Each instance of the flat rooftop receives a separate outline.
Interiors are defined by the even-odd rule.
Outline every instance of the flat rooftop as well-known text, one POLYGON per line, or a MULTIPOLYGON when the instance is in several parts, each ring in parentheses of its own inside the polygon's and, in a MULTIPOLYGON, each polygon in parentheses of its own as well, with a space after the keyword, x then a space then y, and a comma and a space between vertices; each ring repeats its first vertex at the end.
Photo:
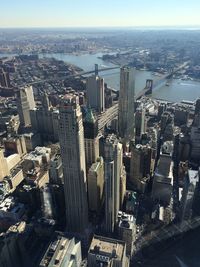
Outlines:
POLYGON ((123 258, 125 246, 125 243, 122 241, 117 240, 105 237, 98 236, 94 236, 90 246, 89 253, 94 254, 107 256, 111 258, 115 258, 120 260, 123 258))

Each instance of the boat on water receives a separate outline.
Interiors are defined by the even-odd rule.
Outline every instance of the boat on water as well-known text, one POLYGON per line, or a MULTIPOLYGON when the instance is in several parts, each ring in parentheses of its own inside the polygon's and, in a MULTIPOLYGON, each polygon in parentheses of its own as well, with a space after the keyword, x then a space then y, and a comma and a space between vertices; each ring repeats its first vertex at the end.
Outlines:
POLYGON ((165 85, 165 86, 169 86, 170 85, 167 81, 165 85))

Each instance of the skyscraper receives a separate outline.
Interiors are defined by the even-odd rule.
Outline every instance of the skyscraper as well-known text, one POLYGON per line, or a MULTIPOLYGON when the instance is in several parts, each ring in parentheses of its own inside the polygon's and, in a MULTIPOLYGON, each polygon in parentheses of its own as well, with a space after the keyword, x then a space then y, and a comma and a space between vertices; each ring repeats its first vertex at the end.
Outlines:
POLYGON ((100 213, 100 212, 102 205, 104 186, 104 165, 103 158, 101 157, 99 158, 98 158, 97 162, 93 163, 91 167, 88 172, 88 190, 89 208, 90 210, 96 212, 96 213, 100 213))
POLYGON ((8 88, 6 87, 10 87, 10 80, 9 73, 4 71, 1 67, 0 72, 0 86, 8 88))
POLYGON ((78 101, 78 97, 73 95, 69 95, 61 101, 60 107, 59 130, 59 137, 61 149, 61 154, 63 167, 64 187, 65 196, 66 212, 66 221, 67 231, 76 232, 82 232, 86 229, 88 220, 87 194, 86 175, 85 157, 84 138, 82 115, 78 101))
POLYGON ((140 143, 141 137, 142 135, 145 131, 146 122, 145 119, 145 111, 142 106, 139 108, 137 108, 135 115, 135 139, 136 143, 140 143))
POLYGON ((184 184, 181 201, 181 207, 180 205, 181 211, 181 220, 187 220, 191 219, 192 215, 193 201, 194 203, 195 195, 195 191, 197 186, 199 182, 199 171, 193 170, 188 170, 188 172, 184 180, 184 184))
POLYGON ((131 150, 132 156, 131 154, 130 171, 130 180, 137 188, 139 190, 143 191, 143 187, 145 187, 144 180, 144 178, 150 177, 149 176, 151 172, 151 165, 152 151, 151 147, 147 145, 145 146, 139 144, 135 146, 132 146, 131 150))
POLYGON ((40 134, 42 140, 47 140, 56 142, 57 140, 58 142, 58 119, 59 113, 57 109, 53 109, 50 105, 49 99, 47 94, 46 91, 43 95, 42 100, 42 106, 33 110, 30 111, 30 113, 32 129, 40 134))
POLYGON ((136 221, 133 215, 127 214, 123 212, 119 211, 118 214, 118 232, 118 237, 125 242, 126 242, 126 249, 127 255, 132 256, 133 250, 133 245, 136 238, 136 221))
POLYGON ((127 139, 131 139, 134 138, 134 107, 135 87, 135 70, 131 68, 126 67, 122 67, 120 71, 120 81, 119 102, 119 113, 118 117, 119 123, 119 133, 120 137, 127 139))
POLYGON ((19 114, 21 126, 27 126, 31 124, 30 111, 31 109, 32 111, 35 107, 35 104, 33 92, 32 86, 28 86, 19 90, 17 94, 17 103, 19 114))
POLYGON ((123 165, 122 162, 122 158, 123 154, 122 145, 118 140, 114 134, 107 136, 107 138, 105 144, 105 150, 104 154, 105 158, 105 224, 106 222, 105 228, 107 232, 113 232, 116 222, 120 204, 120 179, 123 165))
MULTIPOLYGON (((195 162, 199 164, 200 162, 200 113, 197 112, 197 115, 195 115, 191 129, 190 140, 191 138, 191 152, 190 150, 191 159, 195 162)), ((198 108, 196 104, 196 111, 198 108)))
POLYGON ((93 115, 91 108, 88 108, 87 111, 83 124, 84 126, 84 139, 85 147, 86 163, 87 171, 91 166, 92 164, 96 162, 96 161, 99 156, 99 147, 98 128, 97 121, 93 115))
POLYGON ((90 77, 88 77, 86 87, 87 102, 89 106, 94 109, 98 112, 103 112, 105 109, 105 105, 104 86, 104 79, 98 76, 98 75, 94 75, 90 77))

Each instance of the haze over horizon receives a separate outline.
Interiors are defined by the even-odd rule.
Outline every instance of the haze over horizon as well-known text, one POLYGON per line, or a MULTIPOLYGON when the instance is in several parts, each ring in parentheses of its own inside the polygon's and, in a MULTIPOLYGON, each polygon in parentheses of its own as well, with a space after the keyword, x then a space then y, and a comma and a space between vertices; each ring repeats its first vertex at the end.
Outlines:
POLYGON ((98 3, 95 1, 86 0, 84 1, 80 0, 70 1, 60 0, 56 1, 52 0, 32 0, 28 1, 24 0, 14 0, 1 3, 1 13, 0 28, 35 28, 42 27, 40 28, 65 27, 116 27, 194 27, 199 27, 200 23, 199 13, 200 7, 200 1, 196 0, 186 1, 188 0, 168 0, 168 3, 158 0, 149 1, 147 0, 141 0, 140 2, 132 0, 112 0, 108 1, 104 0, 98 3))

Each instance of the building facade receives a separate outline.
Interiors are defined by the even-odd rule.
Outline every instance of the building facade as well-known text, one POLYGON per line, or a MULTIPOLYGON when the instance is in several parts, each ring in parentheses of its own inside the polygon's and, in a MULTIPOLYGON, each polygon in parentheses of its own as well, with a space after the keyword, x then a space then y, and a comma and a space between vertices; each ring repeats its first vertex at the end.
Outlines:
POLYGON ((146 127, 145 114, 145 110, 141 107, 139 108, 137 108, 135 115, 135 139, 136 143, 140 143, 141 137, 144 132, 145 134, 146 127))
POLYGON ((120 198, 120 179, 123 168, 122 158, 123 156, 123 152, 122 145, 118 140, 114 134, 108 136, 105 142, 104 150, 105 170, 105 228, 106 232, 113 232, 116 224, 118 211, 119 211, 120 203, 121 203, 120 198))
POLYGON ((61 101, 60 107, 59 130, 59 138, 61 149, 61 155, 63 168, 64 186, 65 197, 66 211, 66 223, 67 231, 76 232, 82 232, 86 229, 88 222, 87 188, 86 177, 85 151, 84 142, 84 133, 83 126, 82 115, 78 101, 77 97, 73 95, 69 95, 61 101))
POLYGON ((31 123, 30 114, 30 110, 34 109, 35 107, 35 103, 32 86, 28 86, 30 87, 26 87, 19 90, 17 94, 17 103, 20 120, 21 125, 24 126, 29 126, 31 123))
POLYGON ((53 239, 48 248, 39 265, 39 267, 64 267, 68 266, 75 267, 79 267, 81 264, 82 259, 81 250, 81 246, 80 242, 77 242, 74 237, 70 239, 60 235, 57 236, 57 237, 53 239))
POLYGON ((40 135, 42 140, 47 140, 55 142, 59 141, 58 140, 58 125, 59 111, 56 109, 54 109, 50 106, 48 97, 46 93, 43 95, 42 107, 33 109, 30 111, 31 123, 33 131, 38 132, 40 135))
POLYGON ((135 91, 135 70, 131 68, 126 67, 122 67, 120 71, 120 81, 119 102, 119 113, 118 117, 119 123, 119 133, 120 137, 124 138, 129 140, 134 138, 134 111, 135 91))
POLYGON ((105 110, 105 104, 104 85, 104 79, 98 76, 98 75, 94 75, 90 77, 88 77, 86 85, 87 104, 93 109, 97 110, 96 111, 101 113, 102 112, 105 110))
POLYGON ((135 146, 132 146, 131 150, 131 154, 130 173, 130 179, 133 185, 134 184, 139 190, 143 191, 143 185, 145 186, 143 183, 143 178, 147 178, 150 175, 151 171, 151 161, 152 151, 150 146, 146 145, 141 145, 139 144, 135 146))
POLYGON ((98 127, 97 121, 95 118, 90 107, 89 109, 88 107, 87 112, 83 122, 84 130, 84 139, 85 149, 86 163, 87 171, 91 166, 92 164, 96 162, 98 157, 99 157, 99 146, 98 127))
POLYGON ((129 255, 131 257, 133 253, 133 244, 136 239, 136 224, 135 219, 133 216, 133 215, 122 213, 124 212, 119 211, 118 216, 118 235, 119 239, 123 240, 126 244, 126 249, 127 255, 129 255))
POLYGON ((103 196, 104 188, 104 164, 103 159, 104 158, 100 157, 95 164, 94 162, 88 172, 88 193, 89 205, 89 209, 94 212, 99 213, 102 205, 103 196))
POLYGON ((4 156, 3 150, 1 148, 0 150, 0 180, 1 182, 4 178, 4 177, 9 175, 9 171, 7 162, 5 157, 4 156))

